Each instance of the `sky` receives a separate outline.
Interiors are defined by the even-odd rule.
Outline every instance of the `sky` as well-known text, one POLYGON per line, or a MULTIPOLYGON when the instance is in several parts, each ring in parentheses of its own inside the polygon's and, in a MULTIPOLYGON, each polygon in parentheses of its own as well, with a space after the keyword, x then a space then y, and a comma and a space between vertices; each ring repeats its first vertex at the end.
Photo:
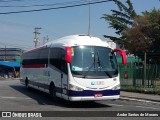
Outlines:
MULTIPOLYGON (((5 46, 8 48, 21 48, 26 50, 34 48, 34 27, 40 27, 43 29, 39 29, 39 45, 42 45, 43 41, 43 38, 48 36, 50 42, 51 41, 68 35, 79 34, 88 34, 89 18, 89 5, 69 8, 57 9, 35 12, 20 13, 12 14, 3 14, 3 13, 20 11, 24 11, 40 9, 52 8, 71 5, 79 4, 89 2, 89 0, 4 0, 0 0, 0 48, 4 48, 5 46)), ((90 34, 97 37, 101 38, 103 40, 107 40, 102 36, 106 34, 115 35, 115 31, 111 28, 109 28, 108 22, 101 18, 103 14, 111 14, 111 9, 118 9, 116 5, 112 2, 105 2, 101 3, 90 5, 90 34)), ((137 14, 141 14, 144 11, 149 11, 153 9, 153 8, 160 9, 160 0, 131 0, 134 8, 137 14)), ((124 3, 125 3, 125 0, 120 0, 124 3)), ((92 2, 97 0, 90 0, 92 2)), ((103 0, 98 0, 101 1, 103 0)))

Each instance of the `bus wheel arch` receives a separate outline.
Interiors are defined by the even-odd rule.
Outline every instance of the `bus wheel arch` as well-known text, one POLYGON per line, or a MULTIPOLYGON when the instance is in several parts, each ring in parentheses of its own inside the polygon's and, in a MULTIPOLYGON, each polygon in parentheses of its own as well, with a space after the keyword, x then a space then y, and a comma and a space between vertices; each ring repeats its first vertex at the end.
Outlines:
POLYGON ((54 83, 52 82, 51 81, 49 88, 49 93, 52 99, 55 100, 56 100, 57 96, 56 98, 56 88, 54 83))

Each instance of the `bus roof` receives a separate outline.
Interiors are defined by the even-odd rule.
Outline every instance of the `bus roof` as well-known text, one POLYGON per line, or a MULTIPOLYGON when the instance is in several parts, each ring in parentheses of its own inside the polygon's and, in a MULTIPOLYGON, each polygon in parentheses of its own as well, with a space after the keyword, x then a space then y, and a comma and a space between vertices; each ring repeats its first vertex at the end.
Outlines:
POLYGON ((69 35, 71 36, 67 36, 57 39, 58 40, 53 40, 41 46, 40 47, 25 51, 24 53, 27 53, 39 50, 40 49, 42 49, 46 47, 59 47, 74 46, 86 45, 89 46, 99 46, 111 48, 108 43, 103 41, 99 38, 93 36, 85 35, 69 35))
POLYGON ((105 42, 98 38, 93 36, 83 35, 71 35, 69 36, 63 37, 59 39, 55 40, 52 41, 45 44, 47 46, 76 46, 83 45, 94 46, 98 46, 109 47, 110 48, 109 44, 106 42, 105 42))

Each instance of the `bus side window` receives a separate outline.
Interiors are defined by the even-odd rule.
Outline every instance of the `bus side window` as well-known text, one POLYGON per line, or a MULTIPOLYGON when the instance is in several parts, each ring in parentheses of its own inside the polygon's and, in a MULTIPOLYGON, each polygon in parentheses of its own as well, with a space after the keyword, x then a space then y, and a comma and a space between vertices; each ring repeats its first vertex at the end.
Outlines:
POLYGON ((61 60, 61 71, 67 74, 68 73, 67 66, 67 62, 66 64, 65 60, 61 60))
POLYGON ((50 64, 59 69, 61 69, 61 56, 60 58, 61 55, 60 48, 51 48, 50 51, 50 64))
POLYGON ((48 58, 49 48, 44 49, 40 50, 39 57, 40 61, 41 59, 40 63, 43 64, 48 64, 48 58))
POLYGON ((65 50, 63 49, 61 49, 61 71, 67 74, 68 73, 67 66, 67 62, 65 60, 65 50))
POLYGON ((61 48, 51 48, 50 51, 50 55, 49 59, 50 57, 49 61, 50 59, 50 64, 52 65, 63 72, 67 74, 67 63, 65 61, 65 51, 61 48))

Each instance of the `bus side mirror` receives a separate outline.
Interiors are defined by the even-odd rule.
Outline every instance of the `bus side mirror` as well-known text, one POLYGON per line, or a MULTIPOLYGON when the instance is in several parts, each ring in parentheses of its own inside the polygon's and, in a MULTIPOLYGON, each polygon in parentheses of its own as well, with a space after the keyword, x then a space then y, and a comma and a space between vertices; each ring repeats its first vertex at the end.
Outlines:
POLYGON ((65 56, 65 60, 67 63, 71 63, 72 53, 72 48, 68 46, 67 46, 65 50, 66 55, 65 56))
POLYGON ((113 52, 119 52, 120 56, 121 54, 122 60, 122 64, 127 64, 127 57, 125 51, 124 51, 121 49, 114 49, 113 52))

